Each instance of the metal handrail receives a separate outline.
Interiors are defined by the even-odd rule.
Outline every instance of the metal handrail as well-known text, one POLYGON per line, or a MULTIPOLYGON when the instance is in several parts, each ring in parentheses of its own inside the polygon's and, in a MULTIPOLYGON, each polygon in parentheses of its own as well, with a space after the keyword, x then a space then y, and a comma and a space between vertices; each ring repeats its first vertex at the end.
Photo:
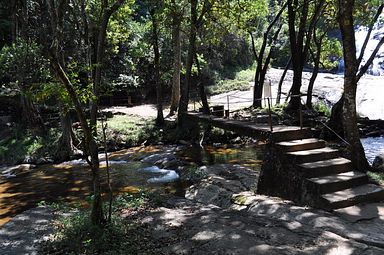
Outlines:
MULTIPOLYGON (((344 143, 350 146, 350 143, 349 143, 343 138, 334 130, 325 123, 320 120, 315 120, 318 122, 328 129, 329 130, 344 143)), ((307 110, 310 110, 307 105, 306 105, 304 101, 301 101, 305 104, 303 104, 307 110)), ((301 103, 300 105, 302 105, 301 103)))

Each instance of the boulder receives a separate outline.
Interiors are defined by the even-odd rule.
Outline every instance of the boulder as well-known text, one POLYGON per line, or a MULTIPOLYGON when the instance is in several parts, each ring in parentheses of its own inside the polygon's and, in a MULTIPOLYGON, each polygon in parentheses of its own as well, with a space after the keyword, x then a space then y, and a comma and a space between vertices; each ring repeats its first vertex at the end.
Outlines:
POLYGON ((147 156, 141 159, 141 162, 146 163, 152 164, 161 165, 166 162, 168 162, 176 159, 176 156, 172 153, 156 153, 158 154, 153 154, 149 156, 147 156))
POLYGON ((22 164, 18 165, 10 167, 2 167, 0 170, 2 176, 6 178, 11 178, 16 177, 24 173, 26 173, 30 171, 31 169, 36 168, 36 165, 28 164, 22 164))
POLYGON ((258 177, 258 173, 250 169, 238 165, 220 164, 222 165, 217 165, 200 168, 200 171, 204 171, 206 177, 196 184, 187 189, 185 197, 188 199, 196 201, 205 204, 210 204, 218 206, 222 208, 230 208, 234 203, 234 194, 246 194, 241 192, 250 191, 253 193, 256 189, 257 181, 258 177))
POLYGON ((379 172, 384 173, 384 153, 383 153, 379 155, 375 157, 375 158, 372 165, 372 171, 375 172, 379 172))

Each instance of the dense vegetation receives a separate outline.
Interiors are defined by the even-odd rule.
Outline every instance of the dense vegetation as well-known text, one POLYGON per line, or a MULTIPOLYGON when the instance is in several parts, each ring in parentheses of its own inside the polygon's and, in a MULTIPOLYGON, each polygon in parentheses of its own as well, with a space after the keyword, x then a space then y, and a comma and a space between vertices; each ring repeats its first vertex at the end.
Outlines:
MULTIPOLYGON (((356 109, 356 84, 372 62, 377 51, 362 65, 362 55, 356 56, 354 29, 357 25, 365 25, 371 30, 382 12, 384 5, 381 1, 372 0, 367 2, 350 0, 332 1, 286 0, 189 0, 27 0, 17 0, 0 2, 0 114, 12 117, 12 131, 0 135, 0 159, 10 158, 6 154, 15 154, 14 162, 20 161, 19 156, 40 150, 44 153, 53 153, 54 160, 66 160, 79 150, 91 168, 94 192, 91 216, 92 224, 103 225, 105 221, 101 199, 98 152, 103 145, 100 124, 100 106, 108 106, 110 98, 119 99, 123 95, 128 105, 146 102, 156 102, 158 115, 155 122, 146 127, 156 137, 165 124, 163 112, 164 104, 170 104, 170 115, 177 114, 177 130, 173 134, 181 134, 188 126, 183 114, 187 111, 191 93, 197 93, 205 112, 209 112, 207 96, 208 87, 217 92, 240 87, 250 81, 248 72, 237 73, 253 66, 254 95, 253 106, 260 107, 266 72, 272 66, 291 68, 294 74, 287 111, 295 111, 301 106, 302 74, 305 67, 314 70, 308 89, 307 107, 312 108, 311 93, 318 71, 334 71, 340 58, 345 58, 345 77, 344 94, 332 113, 331 119, 344 120, 341 132, 348 141, 352 162, 356 168, 364 171, 369 168, 359 139, 356 109), (238 82, 228 82, 236 78, 238 82)), ((111 120, 109 124, 129 146, 148 140, 151 135, 143 129, 142 137, 131 137, 127 123, 121 124, 111 120)), ((384 42, 382 37, 377 50, 384 42)))

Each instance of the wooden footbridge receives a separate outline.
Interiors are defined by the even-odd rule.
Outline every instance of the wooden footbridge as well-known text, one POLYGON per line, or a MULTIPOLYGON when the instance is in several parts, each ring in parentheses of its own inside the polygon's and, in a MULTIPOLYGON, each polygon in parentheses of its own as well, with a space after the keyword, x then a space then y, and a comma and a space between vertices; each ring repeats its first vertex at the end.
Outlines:
POLYGON ((255 138, 268 140, 265 156, 258 184, 258 193, 283 197, 304 204, 329 210, 347 207, 362 203, 384 201, 384 189, 370 181, 366 173, 357 171, 352 168, 351 161, 341 156, 339 151, 326 146, 326 141, 314 138, 311 129, 297 126, 290 126, 276 125, 272 127, 271 122, 267 124, 233 120, 197 113, 189 112, 186 117, 193 121, 208 124, 243 135, 255 138))

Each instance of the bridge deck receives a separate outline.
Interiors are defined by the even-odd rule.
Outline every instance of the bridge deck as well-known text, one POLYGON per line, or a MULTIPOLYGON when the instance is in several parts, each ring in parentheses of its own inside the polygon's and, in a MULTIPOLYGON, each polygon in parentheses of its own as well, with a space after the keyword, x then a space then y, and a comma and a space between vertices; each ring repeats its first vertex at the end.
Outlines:
MULTIPOLYGON (((272 136, 280 140, 280 137, 292 132, 296 132, 302 129, 298 126, 273 125, 273 131, 270 130, 270 125, 263 123, 258 123, 247 121, 243 121, 227 119, 210 115, 199 113, 190 112, 186 114, 190 120, 205 123, 227 130, 235 132, 241 135, 245 135, 250 137, 266 139, 272 136)), ((311 130, 307 128, 303 129, 311 130)))

